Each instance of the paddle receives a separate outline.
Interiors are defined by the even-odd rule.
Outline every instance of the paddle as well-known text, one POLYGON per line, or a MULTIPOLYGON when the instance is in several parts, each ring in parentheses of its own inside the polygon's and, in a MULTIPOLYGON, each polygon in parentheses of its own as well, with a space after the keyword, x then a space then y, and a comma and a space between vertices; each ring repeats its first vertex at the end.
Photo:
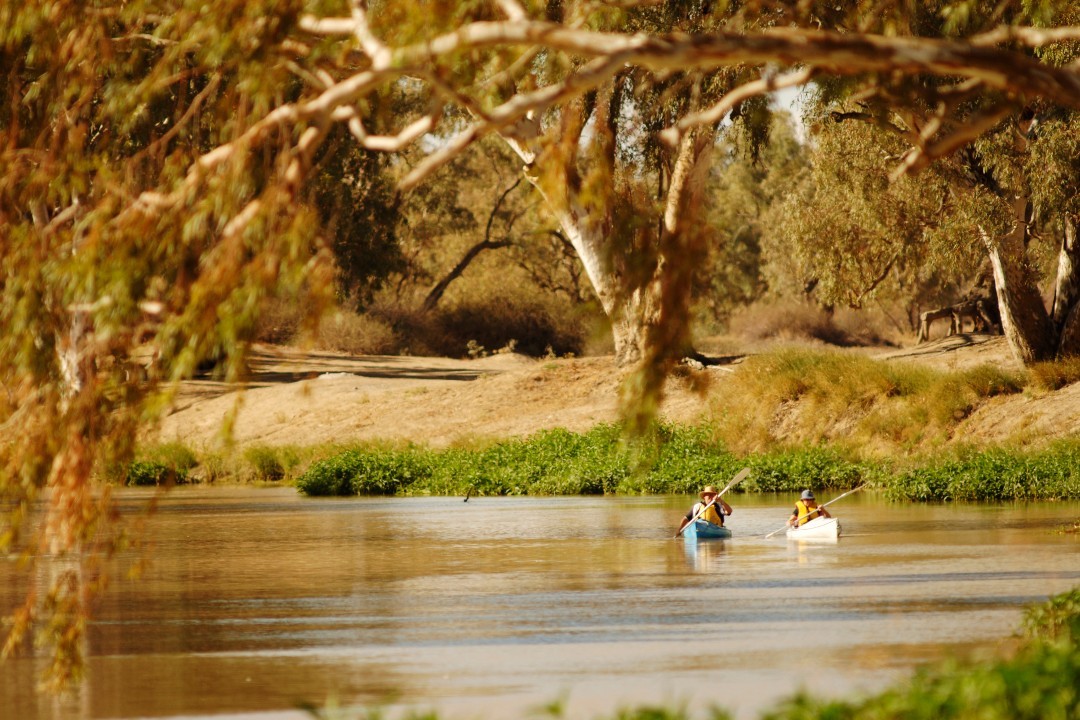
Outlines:
POLYGON ((678 539, 685 529, 705 513, 707 509, 715 503, 725 493, 732 487, 749 475, 751 469, 747 467, 743 469, 733 477, 733 479, 707 504, 688 522, 677 531, 674 537, 678 539))
MULTIPOLYGON (((821 509, 865 487, 866 483, 844 493, 816 508, 807 514, 807 518, 811 517, 821 509)), ((784 530, 788 529, 789 525, 785 525, 785 526, 771 532, 765 536, 765 539, 769 539, 776 534, 784 530)))

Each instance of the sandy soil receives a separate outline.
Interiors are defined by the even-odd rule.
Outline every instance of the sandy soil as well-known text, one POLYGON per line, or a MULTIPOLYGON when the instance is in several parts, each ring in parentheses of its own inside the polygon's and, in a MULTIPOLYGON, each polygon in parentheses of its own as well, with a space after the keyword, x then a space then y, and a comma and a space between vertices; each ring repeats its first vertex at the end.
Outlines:
MULTIPOLYGON (((161 424, 158 440, 179 440, 195 448, 212 449, 223 442, 223 428, 231 423, 233 440, 240 445, 307 445, 365 440, 413 441, 438 447, 464 440, 528 435, 545 428, 560 427, 583 432, 596 424, 617 420, 619 375, 611 357, 538 360, 508 353, 475 360, 390 356, 354 356, 261 345, 254 352, 251 377, 243 388, 203 379, 183 384, 173 411, 161 424)), ((1033 439, 1073 434, 1080 430, 1080 388, 1079 384, 1038 396, 1026 394, 995 399, 966 420, 957 436, 985 441, 1021 437, 1033 439)), ((922 363, 948 369, 961 369, 987 363, 1018 370, 1002 337, 961 335, 902 350, 860 350, 893 362, 922 363)), ((709 416, 709 395, 696 394, 685 379, 671 381, 660 413, 671 422, 693 422, 709 416)), ((738 362, 709 367, 705 371, 714 377, 709 394, 721 392, 724 379, 740 369, 738 362)))

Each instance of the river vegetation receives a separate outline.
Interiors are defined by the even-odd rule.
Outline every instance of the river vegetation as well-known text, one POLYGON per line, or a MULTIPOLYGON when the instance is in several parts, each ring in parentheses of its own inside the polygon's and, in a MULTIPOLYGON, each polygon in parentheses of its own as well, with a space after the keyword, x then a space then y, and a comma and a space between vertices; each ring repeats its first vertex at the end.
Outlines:
POLYGON ((648 465, 640 466, 640 448, 628 453, 619 429, 609 425, 581 435, 562 430, 546 431, 523 440, 499 442, 482 449, 431 450, 420 446, 352 448, 313 463, 296 481, 297 488, 308 495, 544 495, 696 493, 704 482, 721 483, 747 466, 752 474, 732 492, 789 492, 808 487, 839 490, 867 484, 894 500, 945 501, 1004 501, 1080 499, 1080 441, 1062 441, 1040 450, 979 449, 965 446, 944 457, 935 456, 909 460, 901 470, 894 461, 856 460, 835 449, 811 446, 738 457, 713 440, 709 428, 660 428, 662 439, 648 465))
MULTIPOLYGON (((723 325, 743 304, 772 297, 802 298, 824 311, 877 307, 908 335, 925 309, 970 303, 1003 333, 1024 367, 1080 354, 1080 242, 1076 233, 1080 179, 1080 15, 1072 0, 934 0, 930 2, 521 2, 517 0, 367 3, 342 0, 57 0, 40 4, 3 0, 0 11, 0 324, 0 551, 25 559, 28 576, 43 553, 75 561, 52 586, 10 613, 3 653, 16 652, 35 637, 55 650, 49 672, 55 689, 79 677, 82 641, 93 598, 107 583, 103 560, 130 541, 100 480, 120 474, 139 482, 183 482, 190 457, 174 447, 171 459, 136 459, 138 436, 173 405, 178 383, 208 371, 229 382, 242 378, 251 342, 265 335, 377 339, 383 351, 478 352, 513 342, 535 354, 587 351, 587 327, 597 320, 626 375, 624 415, 629 430, 647 434, 667 376, 693 349, 693 324, 723 325), (801 87, 807 92, 800 123, 771 106, 770 92, 801 87), (273 323, 273 308, 284 308, 289 322, 273 323)), ((930 429, 972 406, 972 393, 1015 391, 1007 378, 987 373, 959 380, 925 418, 930 429)), ((891 442, 922 448, 917 401, 891 418, 870 408, 865 425, 902 423, 891 442)), ((272 480, 304 463, 254 450, 243 465, 272 480)), ((601 485, 644 482, 604 456, 594 459, 601 485)), ((772 430, 742 411, 749 442, 766 443, 772 430)), ((225 459, 197 461, 205 475, 230 471, 225 459)), ((897 383, 898 398, 920 397, 916 378, 897 383)), ((737 447, 729 437, 724 446, 740 455, 792 451, 737 447)), ((858 464, 850 447, 827 451, 858 464)))

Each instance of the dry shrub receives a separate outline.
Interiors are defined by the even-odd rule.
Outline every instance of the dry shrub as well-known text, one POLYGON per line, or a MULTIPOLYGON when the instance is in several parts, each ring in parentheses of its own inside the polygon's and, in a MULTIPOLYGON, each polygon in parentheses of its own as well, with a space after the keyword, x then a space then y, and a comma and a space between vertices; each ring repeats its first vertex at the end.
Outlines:
POLYGON ((881 310, 872 308, 859 309, 841 308, 834 312, 832 316, 833 324, 840 329, 850 338, 855 346, 882 346, 899 347, 907 341, 914 341, 914 333, 910 328, 906 331, 897 324, 890 315, 881 310))
POLYGON ((336 351, 356 355, 377 355, 398 354, 402 348, 400 338, 391 325, 382 319, 370 314, 361 315, 350 311, 338 310, 325 317, 320 324, 315 342, 316 348, 336 351))
POLYGON ((504 298, 491 299, 459 305, 440 313, 440 323, 452 343, 445 350, 445 354, 460 354, 471 340, 490 351, 508 346, 513 340, 516 351, 534 357, 540 357, 550 352, 560 356, 569 354, 580 355, 584 344, 584 333, 576 319, 558 313, 552 303, 504 298))
POLYGON ((724 385, 724 392, 718 396, 719 434, 732 450, 738 452, 758 451, 786 443, 811 443, 852 440, 865 449, 910 448, 949 439, 954 428, 987 398, 1022 391, 1022 379, 988 364, 958 372, 939 371, 906 363, 875 360, 854 351, 825 351, 802 348, 788 348, 752 356, 745 361, 724 385))
POLYGON ((880 330, 881 320, 869 312, 843 309, 830 313, 818 306, 803 302, 787 301, 762 301, 733 314, 730 325, 730 333, 751 341, 776 340, 788 341, 811 340, 842 347, 883 345, 895 344, 880 330))
POLYGON ((1030 365, 1027 369, 1031 384, 1035 387, 1044 390, 1057 390, 1080 380, 1080 357, 1074 356, 1051 362, 1041 362, 1030 365))
POLYGON ((298 333, 305 315, 305 311, 301 305, 295 301, 280 299, 272 299, 265 302, 257 320, 255 335, 255 341, 273 344, 289 344, 294 342, 298 333))
POLYGON ((536 357, 552 354, 561 356, 569 354, 580 355, 585 341, 584 322, 564 305, 541 300, 492 295, 478 299, 468 300, 428 313, 398 308, 381 308, 376 312, 396 329, 410 354, 461 357, 492 353, 511 345, 516 352, 536 357))
MULTIPOLYGON (((586 345, 588 322, 568 304, 544 299, 489 295, 478 299, 463 301, 427 313, 397 305, 377 303, 362 315, 341 308, 321 319, 313 345, 317 348, 358 355, 377 354, 406 354, 428 356, 464 357, 490 354, 505 348, 535 357, 581 355, 586 345)), ((297 342, 303 313, 290 307, 288 303, 269 304, 258 340, 282 344, 297 342)))

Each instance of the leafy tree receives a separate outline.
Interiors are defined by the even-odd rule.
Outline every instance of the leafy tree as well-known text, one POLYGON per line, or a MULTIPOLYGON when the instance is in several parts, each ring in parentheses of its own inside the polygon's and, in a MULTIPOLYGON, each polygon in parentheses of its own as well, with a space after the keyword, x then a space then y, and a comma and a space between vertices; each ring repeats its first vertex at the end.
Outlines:
POLYGON ((318 212, 320 228, 332 251, 338 271, 337 287, 341 296, 358 309, 364 308, 392 274, 403 269, 406 262, 399 239, 401 199, 395 190, 391 171, 386 167, 389 156, 357 147, 342 129, 337 129, 327 141, 304 194, 305 198, 318 212))
MULTIPOLYGON (((755 139, 747 127, 732 128, 721 143, 709 190, 710 204, 706 224, 708 259, 695 273, 695 299, 699 306, 708 308, 708 322, 723 323, 733 310, 760 298, 768 291, 779 293, 792 290, 783 275, 770 272, 770 268, 783 266, 791 253, 779 250, 774 254, 768 254, 767 238, 776 237, 779 247, 784 245, 783 236, 773 231, 775 208, 783 203, 807 168, 806 150, 796 136, 796 130, 787 114, 777 114, 771 121, 766 144, 755 146, 755 139)), ((801 292, 801 286, 793 291, 801 292)))
MULTIPOLYGON (((953 85, 949 79, 912 77, 900 84, 903 95, 876 86, 853 97, 849 81, 823 82, 817 114, 821 147, 815 154, 815 175, 807 189, 819 195, 794 202, 807 224, 798 244, 827 298, 858 306, 866 288, 875 289, 887 277, 874 269, 896 269, 895 281, 911 288, 922 267, 955 288, 974 276, 983 262, 991 266, 1003 328, 1019 360, 1030 363, 1080 352, 1072 313, 1077 295, 1075 225, 1067 198, 1076 194, 1071 141, 1073 111, 1021 95, 973 92, 971 82, 953 85), (1056 254, 1055 300, 1049 312, 1042 303, 1040 258, 1056 254), (843 228, 852 245, 815 239, 828 227, 843 228), (1038 248, 1039 235, 1054 237, 1059 248, 1038 248), (922 170, 917 178, 890 182, 912 168, 922 170), (882 158, 900 158, 891 174, 882 158), (840 206, 851 218, 832 211, 840 206), (1046 167, 1061 174, 1054 177, 1045 172, 1046 167), (837 196, 820 195, 829 189, 837 196)), ((1036 7, 1001 4, 996 13, 970 14, 960 5, 939 5, 937 12, 914 16, 904 31, 942 37, 977 34, 994 35, 998 23, 1055 21, 1061 13, 1050 5, 1036 7)), ((1058 43, 1040 54, 1052 65, 1070 62, 1080 47, 1074 42, 1058 43)), ((1059 19, 1075 21, 1075 11, 1059 19)))
POLYGON ((772 207, 764 238, 773 286, 799 292, 810 287, 821 304, 862 308, 870 298, 907 303, 909 319, 915 320, 921 301, 941 302, 940 293, 956 293, 977 272, 984 254, 976 243, 961 240, 965 233, 954 226, 946 209, 952 201, 949 181, 935 165, 916 176, 890 180, 885 158, 901 156, 906 149, 896 136, 870 123, 823 120, 810 125, 807 153, 810 162, 789 191, 772 207))

